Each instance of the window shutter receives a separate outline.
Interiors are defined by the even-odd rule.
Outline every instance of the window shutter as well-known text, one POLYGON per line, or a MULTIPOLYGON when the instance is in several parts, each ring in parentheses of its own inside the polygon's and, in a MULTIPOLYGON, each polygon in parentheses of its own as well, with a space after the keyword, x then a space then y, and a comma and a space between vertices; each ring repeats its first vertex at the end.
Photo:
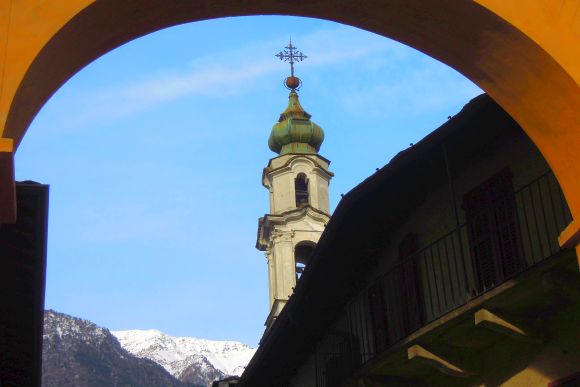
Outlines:
POLYGON ((478 292, 482 292, 501 282, 506 278, 518 272, 522 268, 519 244, 519 232, 517 224, 516 208, 512 182, 512 175, 509 169, 505 169, 493 177, 487 180, 464 196, 463 207, 466 213, 467 227, 469 243, 473 259, 478 292))

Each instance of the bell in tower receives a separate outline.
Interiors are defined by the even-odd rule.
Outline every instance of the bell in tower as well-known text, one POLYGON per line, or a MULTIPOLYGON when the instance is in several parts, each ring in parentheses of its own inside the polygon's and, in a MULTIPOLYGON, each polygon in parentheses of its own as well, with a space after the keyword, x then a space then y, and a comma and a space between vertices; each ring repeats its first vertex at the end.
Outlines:
POLYGON ((322 128, 310 120, 311 116, 301 106, 297 91, 301 85, 300 79, 294 76, 294 63, 307 58, 290 43, 285 50, 276 55, 282 60, 289 62, 291 66, 291 76, 285 79, 285 86, 290 90, 288 106, 281 114, 277 123, 273 126, 268 142, 269 148, 278 155, 270 160, 262 175, 262 183, 269 191, 270 213, 259 219, 259 225, 256 247, 265 253, 268 262, 270 313, 266 322, 267 328, 271 326, 292 294, 294 288, 299 280, 330 217, 328 187, 333 174, 329 169, 330 161, 318 154, 325 135, 322 128))

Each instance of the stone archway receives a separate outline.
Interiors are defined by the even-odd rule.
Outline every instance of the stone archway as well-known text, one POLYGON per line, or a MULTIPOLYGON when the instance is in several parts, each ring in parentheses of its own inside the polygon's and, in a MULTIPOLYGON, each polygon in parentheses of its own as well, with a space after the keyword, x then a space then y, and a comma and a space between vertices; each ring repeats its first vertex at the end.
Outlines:
MULTIPOLYGON (((538 147, 558 178, 577 223, 580 218, 580 128, 578 122, 580 107, 580 59, 571 48, 580 46, 580 2, 557 0, 528 0, 525 6, 501 0, 373 0, 362 2, 351 0, 282 1, 278 0, 77 0, 73 2, 65 0, 6 0, 0 6, 0 134, 0 223, 13 221, 15 217, 13 181, 13 154, 35 115, 51 95, 68 79, 91 61, 128 41, 160 29, 183 23, 220 17, 268 14, 306 16, 331 20, 365 29, 399 41, 415 48, 456 69, 488 93, 515 118, 538 147)), ((575 247, 580 241, 580 226, 573 222, 562 235, 561 243, 575 247)))

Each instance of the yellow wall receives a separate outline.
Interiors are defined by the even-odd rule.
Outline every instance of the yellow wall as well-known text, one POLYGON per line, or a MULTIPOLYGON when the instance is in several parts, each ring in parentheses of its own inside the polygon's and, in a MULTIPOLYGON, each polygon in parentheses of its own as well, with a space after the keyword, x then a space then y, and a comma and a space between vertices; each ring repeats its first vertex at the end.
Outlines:
MULTIPOLYGON (((580 54, 580 0, 478 0, 474 2, 462 0, 394 0, 390 1, 320 0, 316 2, 282 2, 275 0, 199 0, 195 1, 145 0, 2 0, 0 7, 0 137, 13 139, 17 147, 32 119, 45 102, 64 82, 92 60, 130 40, 159 29, 186 22, 217 17, 259 14, 284 14, 324 18, 360 27, 400 41, 426 53, 458 70, 486 91, 515 118, 539 148, 557 176, 576 219, 580 219, 580 131, 578 115, 580 108, 580 54)), ((580 241, 580 227, 574 224, 564 234, 561 242, 575 247, 580 241)), ((0 205, 0 223, 11 220, 14 204, 3 201, 0 205)), ((0 161, 0 169, 10 169, 11 165, 4 156, 0 161)), ((0 181, 0 190, 12 189, 8 181, 0 181)))

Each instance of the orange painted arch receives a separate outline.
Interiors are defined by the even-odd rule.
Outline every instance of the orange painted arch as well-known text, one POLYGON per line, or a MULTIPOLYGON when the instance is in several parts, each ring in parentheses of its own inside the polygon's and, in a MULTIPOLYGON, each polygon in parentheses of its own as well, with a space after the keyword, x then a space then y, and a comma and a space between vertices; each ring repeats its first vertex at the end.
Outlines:
MULTIPOLYGON (((15 220, 13 186, 13 154, 35 115, 52 94, 73 75, 93 60, 128 41, 160 29, 183 23, 222 17, 267 14, 305 16, 331 20, 368 30, 411 46, 459 71, 494 98, 523 128, 542 153, 554 171, 561 185, 576 222, 580 219, 580 89, 580 0, 536 0, 516 1, 492 0, 178 0, 2 0, 0 7, 0 223, 15 220)), ((561 244, 577 247, 580 242, 580 226, 573 222, 561 235, 561 244)))

